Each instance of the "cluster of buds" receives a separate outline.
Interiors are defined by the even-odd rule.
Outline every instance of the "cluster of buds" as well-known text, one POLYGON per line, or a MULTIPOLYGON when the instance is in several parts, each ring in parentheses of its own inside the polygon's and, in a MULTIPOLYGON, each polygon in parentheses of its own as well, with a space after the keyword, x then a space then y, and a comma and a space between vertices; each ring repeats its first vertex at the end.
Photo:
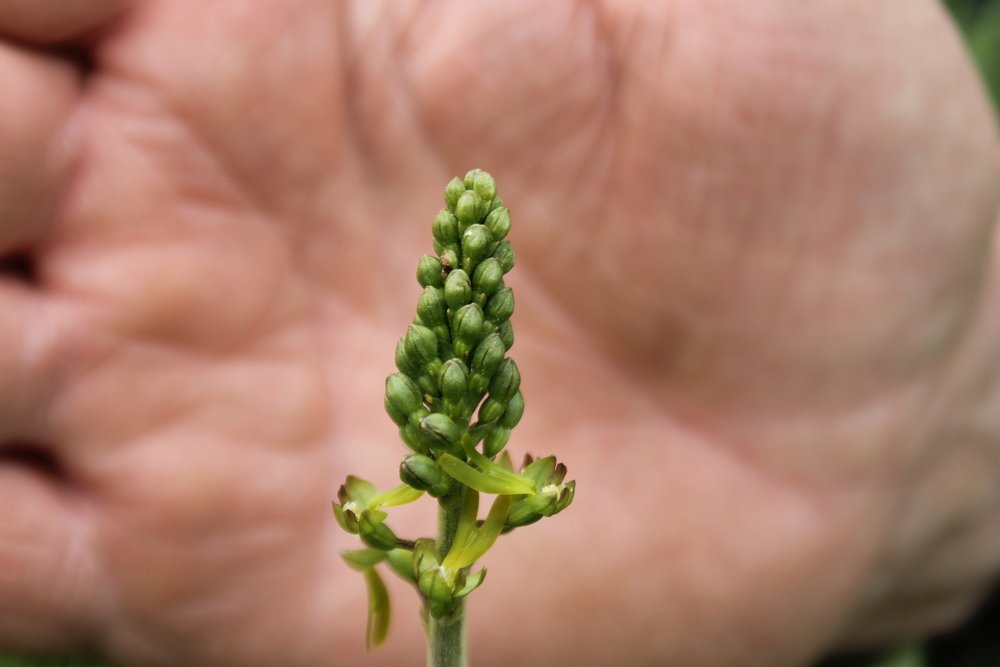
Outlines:
MULTIPOLYGON (((501 534, 564 510, 572 501, 576 483, 562 483, 567 469, 550 457, 535 461, 529 456, 519 472, 514 471, 505 448, 524 411, 518 366, 507 355, 515 340, 510 319, 514 311, 514 295, 503 279, 516 263, 513 248, 507 237, 512 222, 490 174, 477 169, 447 184, 444 209, 436 216, 432 226, 434 254, 421 257, 415 274, 423 290, 417 302, 416 315, 395 350, 397 372, 386 378, 385 408, 410 452, 402 460, 399 472, 403 485, 383 495, 357 477, 349 477, 334 506, 339 524, 350 533, 359 535, 370 550, 344 553, 345 561, 371 578, 375 563, 382 562, 419 589, 429 615, 438 619, 453 613, 458 601, 482 583, 485 569, 470 575, 469 570, 501 534), (462 514, 447 553, 433 539, 400 540, 386 524, 382 508, 414 501, 425 492, 442 503, 460 501, 462 514), (480 492, 497 495, 485 521, 477 520, 480 492)), ((379 612, 370 608, 368 633, 371 639, 373 618, 379 612)))

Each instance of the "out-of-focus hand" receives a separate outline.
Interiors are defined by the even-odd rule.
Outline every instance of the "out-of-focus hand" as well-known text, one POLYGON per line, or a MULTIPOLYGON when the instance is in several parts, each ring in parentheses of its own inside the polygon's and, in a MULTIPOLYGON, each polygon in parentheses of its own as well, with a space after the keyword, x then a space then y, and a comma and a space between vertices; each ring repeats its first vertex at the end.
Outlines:
POLYGON ((348 471, 388 485, 402 448, 381 406, 382 384, 419 292, 412 275, 447 180, 474 166, 492 171, 514 218, 517 359, 528 413, 509 445, 514 453, 559 454, 580 484, 577 501, 564 515, 501 540, 471 611, 473 657, 477 665, 796 665, 832 644, 883 640, 944 628, 971 609, 1000 565, 1000 401, 996 381, 1000 319, 995 230, 1000 153, 990 109, 943 11, 932 1, 463 2, 91 0, 57 3, 1 0, 0 10, 0 249, 10 257, 0 290, 0 427, 8 455, 0 470, 0 638, 9 648, 95 649, 130 665, 316 666, 419 663, 420 635, 413 601, 400 602, 395 639, 363 659, 363 592, 335 552, 354 543, 335 527, 329 502, 348 471))

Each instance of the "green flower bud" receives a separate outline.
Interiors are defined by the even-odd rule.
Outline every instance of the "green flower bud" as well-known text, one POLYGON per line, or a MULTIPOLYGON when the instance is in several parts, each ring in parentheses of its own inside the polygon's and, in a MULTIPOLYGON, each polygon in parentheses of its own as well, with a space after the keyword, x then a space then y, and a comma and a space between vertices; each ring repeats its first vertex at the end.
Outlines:
POLYGON ((418 283, 423 287, 443 287, 442 268, 441 260, 431 255, 424 254, 419 261, 416 275, 418 283))
POLYGON ((463 431, 450 417, 441 413, 432 413, 420 420, 418 431, 418 438, 422 444, 435 451, 445 451, 464 459, 464 453, 458 443, 463 431))
POLYGON ((489 202, 495 198, 497 192, 495 179, 487 172, 481 171, 474 178, 472 187, 480 196, 484 201, 489 202))
POLYGON ((408 423, 411 414, 416 412, 423 407, 421 391, 414 381, 402 373, 393 373, 386 378, 385 408, 390 417, 397 425, 402 427, 408 423))
POLYGON ((503 202, 500 197, 495 197, 492 201, 490 207, 490 211, 495 210, 504 206, 503 202))
POLYGON ((453 358, 444 363, 439 374, 441 395, 446 399, 451 400, 462 400, 468 389, 468 373, 465 363, 461 360, 457 358, 453 358))
POLYGON ((405 348, 405 337, 399 339, 396 347, 395 356, 395 364, 398 370, 403 373, 412 378, 417 377, 421 372, 418 361, 415 366, 414 359, 411 359, 405 348))
POLYGON ((524 413, 524 401, 521 392, 517 391, 508 403, 498 423, 500 425, 509 429, 513 429, 519 422, 524 413))
POLYGON ((476 192, 470 190, 463 193, 456 204, 455 211, 455 216, 458 220, 458 232, 460 234, 470 226, 479 223, 482 217, 485 208, 481 198, 476 192))
POLYGON ((455 176, 446 187, 444 194, 444 200, 449 210, 453 212, 460 197, 467 189, 463 181, 455 176))
POLYGON ((515 255, 511 243, 507 240, 503 240, 498 245, 492 254, 499 262, 502 269, 505 274, 509 272, 513 267, 515 263, 515 255))
POLYGON ((509 440, 511 429, 496 423, 488 432, 483 442, 483 454, 490 458, 500 453, 506 445, 509 440))
POLYGON ((475 270, 473 277, 473 285, 476 292, 483 295, 488 296, 492 295, 499 287, 503 281, 503 272, 498 261, 491 257, 480 263, 475 270))
POLYGON ((514 344, 514 336, 513 327, 510 321, 508 320, 498 325, 496 331, 508 352, 514 344))
POLYGON ((366 510, 361 513, 359 536, 364 543, 371 548, 386 551, 397 548, 398 540, 392 530, 382 522, 386 517, 386 513, 376 510, 366 510))
POLYGON ((454 312, 472 301, 472 285, 468 274, 462 269, 451 270, 444 284, 444 295, 449 308, 454 312))
POLYGON ((509 211, 505 208, 501 207, 490 212, 485 219, 484 224, 491 233, 495 241, 500 241, 506 237, 509 232, 511 225, 511 221, 509 211))
POLYGON ((477 168, 475 168, 468 171, 464 177, 463 182, 464 186, 468 189, 473 189, 477 177, 481 174, 487 173, 482 170, 477 168))
MULTIPOLYGON (((410 450, 420 454, 426 454, 428 449, 420 444, 417 435, 417 429, 413 422, 419 425, 419 420, 430 413, 424 409, 425 414, 416 419, 411 419, 411 423, 405 424, 399 428, 399 434, 402 441, 410 450)), ((414 416, 420 412, 419 410, 414 416)))
MULTIPOLYGON (((424 397, 439 397, 440 395, 438 385, 435 379, 427 374, 423 374, 417 378, 417 384, 424 397)), ((427 400, 429 405, 431 401, 427 400)))
POLYGON ((520 375, 514 360, 506 357, 501 363, 498 369, 491 379, 489 385, 489 396, 504 404, 508 403, 518 391, 520 382, 520 375))
POLYGON ((441 253, 442 274, 445 275, 454 269, 459 267, 460 264, 457 253, 455 250, 448 249, 441 253))
POLYGON ((400 467, 400 477, 402 481, 415 489, 427 491, 431 496, 439 498, 450 492, 452 487, 452 478, 445 473, 431 457, 419 455, 408 455, 403 457, 400 467))
POLYGON ((484 401, 480 407, 478 415, 479 421, 483 423, 494 421, 504 414, 505 404, 490 396, 484 401))
POLYGON ((489 380, 499 367, 503 359, 506 350, 501 337, 497 334, 491 334, 478 343, 472 358, 472 372, 478 374, 485 380, 482 388, 474 388, 475 392, 484 390, 489 380))
POLYGON ((467 228, 461 236, 462 258, 463 267, 467 273, 472 273, 477 265, 488 253, 493 242, 493 237, 485 226, 476 224, 467 228))
MULTIPOLYGON (((422 406, 414 412, 409 415, 409 425, 416 429, 418 428, 420 420, 429 414, 429 410, 426 407, 422 406)), ((423 398, 425 398, 428 392, 424 392, 423 398)), ((424 379, 426 376, 422 376, 424 379)))
POLYGON ((442 210, 437 215, 432 226, 432 233, 434 240, 444 248, 453 248, 457 247, 459 240, 459 225, 458 220, 454 214, 447 210, 442 210))
POLYGON ((482 336, 484 321, 482 310, 478 304, 472 303, 460 308, 453 319, 454 343, 454 353, 460 356, 467 356, 475 347, 482 336))
POLYGON ((488 301, 485 310, 486 317, 493 323, 498 324, 508 320, 514 312, 514 300, 512 288, 505 287, 494 294, 488 301))
POLYGON ((423 365, 437 358, 438 346, 438 339, 434 332, 423 326, 410 324, 404 340, 404 349, 408 359, 412 364, 415 362, 423 365))
POLYGON ((446 304, 444 296, 443 289, 434 287, 426 287, 418 300, 417 309, 417 314, 426 327, 432 328, 446 324, 446 304))

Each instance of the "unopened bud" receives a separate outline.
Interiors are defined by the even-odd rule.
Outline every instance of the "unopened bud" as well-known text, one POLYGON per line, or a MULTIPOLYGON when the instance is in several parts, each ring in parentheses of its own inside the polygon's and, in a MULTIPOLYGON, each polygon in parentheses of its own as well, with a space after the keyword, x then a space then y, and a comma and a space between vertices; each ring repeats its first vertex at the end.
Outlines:
MULTIPOLYGON (((410 450, 417 453, 427 453, 427 448, 421 445, 418 440, 416 427, 414 425, 414 421, 419 425, 419 419, 415 419, 399 428, 399 434, 402 441, 406 446, 410 450)), ((427 415, 421 415, 421 418, 427 415)))
MULTIPOLYGON (((475 349, 472 360, 472 371, 484 377, 487 383, 499 367, 504 357, 505 347, 501 337, 497 334, 491 334, 482 340, 475 349)), ((485 389, 485 384, 481 389, 485 389)))
POLYGON ((497 189, 495 179, 487 172, 481 171, 475 176, 472 187, 480 196, 486 202, 490 202, 496 195, 497 189))
POLYGON ((461 428, 447 415, 440 413, 431 413, 419 421, 418 436, 420 442, 432 450, 448 452, 460 456, 464 455, 457 443, 462 433, 461 428))
POLYGON ((513 313, 515 305, 512 288, 505 287, 494 294, 488 301, 485 310, 486 317, 493 323, 498 324, 507 321, 513 313))
POLYGON ((510 401, 519 389, 520 379, 519 371, 513 359, 509 358, 504 358, 495 374, 493 375, 489 384, 489 396, 504 404, 510 401))
POLYGON ((440 258, 442 267, 442 271, 445 275, 454 269, 459 267, 460 262, 456 250, 448 249, 442 253, 440 258))
POLYGON ((464 176, 463 183, 467 189, 473 190, 476 178, 481 174, 487 173, 477 167, 468 171, 464 176))
POLYGON ((460 308, 453 319, 454 343, 454 353, 460 356, 467 356, 477 345, 482 335, 484 322, 483 313, 478 304, 472 303, 460 308))
POLYGON ((507 351, 510 350, 514 343, 514 334, 513 327, 510 321, 507 320, 497 326, 496 332, 502 341, 507 351))
POLYGON ((460 197, 467 189, 463 181, 457 177, 455 177, 447 184, 444 194, 444 199, 447 206, 452 212, 455 210, 456 203, 460 197))
POLYGON ((503 426, 499 423, 493 425, 488 432, 483 442, 483 454, 489 458, 495 456, 501 452, 509 440, 511 433, 511 429, 503 426))
POLYGON ((485 423, 494 421, 504 414, 505 404, 492 397, 488 397, 480 407, 478 415, 479 421, 485 423))
POLYGON ((433 397, 437 397, 440 396, 438 385, 434 378, 427 374, 423 374, 418 377, 416 381, 422 395, 433 397))
POLYGON ((451 477, 445 473, 431 457, 413 454, 403 457, 400 467, 400 477, 403 482, 416 489, 427 491, 431 496, 439 498, 449 493, 452 487, 451 477))
POLYGON ((511 220, 509 212, 506 208, 500 207, 490 212, 485 219, 484 224, 492 234, 494 241, 500 241, 504 239, 509 232, 511 225, 511 220))
POLYGON ((425 364, 437 358, 438 346, 437 336, 428 327, 410 324, 404 339, 404 349, 411 363, 415 362, 425 364))
POLYGON ((469 273, 473 272, 477 265, 488 253, 493 242, 492 235, 486 227, 482 225, 475 224, 467 228, 461 236, 462 258, 463 268, 469 273))
POLYGON ((503 280, 503 272, 498 261, 491 257, 481 262, 476 268, 473 277, 473 285, 476 292, 488 296, 492 295, 499 287, 503 280))
POLYGON ((423 287, 443 287, 442 268, 441 261, 432 255, 424 254, 419 261, 416 275, 418 283, 423 287))
POLYGON ((412 378, 417 377, 421 372, 419 362, 415 362, 409 355, 406 350, 405 343, 405 336, 398 341, 395 352, 395 364, 398 370, 412 378))
POLYGON ((409 422, 410 415, 423 407, 422 395, 416 383, 408 377, 402 373, 393 373, 386 378, 385 408, 391 419, 399 426, 403 426, 409 422))
POLYGON ((468 389, 468 373, 465 363, 461 360, 457 358, 452 358, 443 364, 439 373, 441 395, 448 400, 461 400, 464 396, 468 389))
POLYGON ((446 324, 446 312, 445 308, 446 304, 442 288, 430 287, 426 287, 419 298, 417 306, 417 313, 425 327, 432 328, 446 324))
POLYGON ((449 307, 454 312, 472 300, 472 285, 468 275, 463 269, 457 269, 450 272, 447 277, 444 284, 444 293, 445 299, 449 307))
POLYGON ((435 241, 439 243, 442 247, 449 248, 457 247, 459 237, 458 220, 454 214, 448 210, 442 210, 437 215, 432 226, 432 234, 435 241))
POLYGON ((469 190, 462 194, 456 204, 455 211, 455 216, 458 221, 458 232, 461 233, 470 226, 478 223, 482 217, 484 206, 481 198, 476 192, 469 190))
POLYGON ((505 274, 511 270, 515 264, 515 256, 512 245, 509 240, 503 240, 498 245, 492 254, 499 262, 502 269, 505 274))
POLYGON ((512 430, 519 422, 523 414, 525 405, 521 392, 518 390, 507 404, 502 416, 500 418, 498 423, 502 426, 512 430))

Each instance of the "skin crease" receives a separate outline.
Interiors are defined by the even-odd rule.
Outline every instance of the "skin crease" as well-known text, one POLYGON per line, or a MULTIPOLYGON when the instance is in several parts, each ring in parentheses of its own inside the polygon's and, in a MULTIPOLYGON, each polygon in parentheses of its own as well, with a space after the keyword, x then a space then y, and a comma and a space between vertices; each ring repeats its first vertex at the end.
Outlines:
MULTIPOLYGON (((0 198, 2 250, 31 252, 36 279, 4 276, 0 288, 0 424, 2 442, 40 444, 57 464, 55 475, 7 459, 0 473, 0 645, 29 650, 92 650, 129 665, 319 666, 417 664, 422 640, 412 593, 394 584, 397 619, 388 645, 364 657, 364 588, 335 554, 358 543, 335 527, 329 503, 348 472, 391 486, 402 447, 381 405, 383 382, 420 290, 412 275, 448 179, 476 165, 494 173, 514 221, 517 359, 528 409, 509 446, 513 455, 556 453, 580 484, 577 501, 565 514, 502 539, 484 560, 491 573, 470 604, 472 657, 476 665, 802 665, 831 647, 893 641, 947 628, 973 610, 1000 568, 1000 393, 997 389, 1000 287, 995 236, 1000 147, 987 99, 944 11, 930 0, 508 2, 167 1, 42 3, 0 0, 0 198), (49 48, 67 42, 93 64, 85 69, 49 48)), ((402 535, 427 533, 430 521, 403 507, 391 519, 402 535)))

